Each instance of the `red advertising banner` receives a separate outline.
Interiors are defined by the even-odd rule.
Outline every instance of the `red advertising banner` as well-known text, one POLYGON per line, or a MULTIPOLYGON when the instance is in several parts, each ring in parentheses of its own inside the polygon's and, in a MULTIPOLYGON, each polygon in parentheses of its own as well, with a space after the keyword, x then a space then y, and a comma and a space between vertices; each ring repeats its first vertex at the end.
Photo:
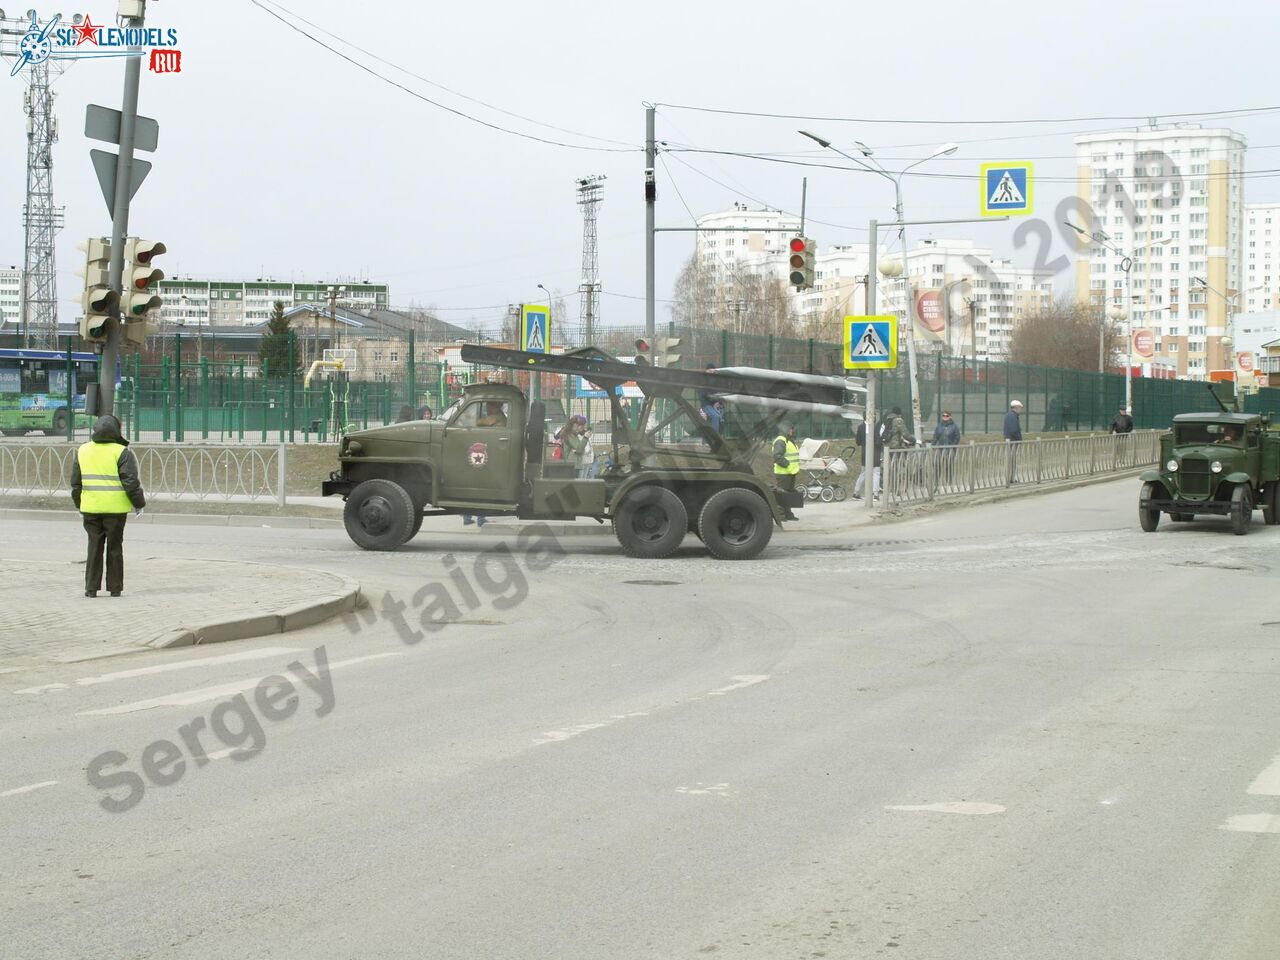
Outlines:
POLYGON ((914 298, 915 318, 917 334, 924 341, 943 342, 946 338, 946 308, 942 290, 920 290, 915 292, 914 298))

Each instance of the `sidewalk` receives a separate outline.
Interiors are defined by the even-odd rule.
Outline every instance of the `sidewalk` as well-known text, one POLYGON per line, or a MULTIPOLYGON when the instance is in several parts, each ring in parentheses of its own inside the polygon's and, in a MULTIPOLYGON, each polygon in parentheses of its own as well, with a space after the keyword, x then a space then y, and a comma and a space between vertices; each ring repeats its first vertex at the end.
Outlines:
POLYGON ((315 624, 354 607, 358 600, 359 584, 341 575, 269 564, 201 559, 180 559, 139 556, 140 548, 126 555, 126 589, 120 598, 113 598, 104 590, 95 598, 84 597, 84 561, 0 559, 0 659, 20 657, 71 662, 152 648, 216 642, 277 633, 315 624))

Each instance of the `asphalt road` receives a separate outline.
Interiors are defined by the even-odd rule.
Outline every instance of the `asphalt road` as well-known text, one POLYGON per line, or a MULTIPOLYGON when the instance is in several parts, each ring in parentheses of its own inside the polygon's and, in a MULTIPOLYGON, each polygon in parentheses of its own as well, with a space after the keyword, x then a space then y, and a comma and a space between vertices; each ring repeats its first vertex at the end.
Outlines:
MULTIPOLYGON (((0 954, 7 958, 771 958, 1273 960, 1280 952, 1280 592, 1276 588, 1279 531, 1260 525, 1238 539, 1221 519, 1138 531, 1135 481, 1129 480, 828 536, 781 535, 756 563, 717 564, 692 546, 667 562, 628 561, 606 537, 508 545, 469 533, 423 536, 398 554, 362 554, 340 532, 157 525, 131 527, 128 549, 138 555, 235 557, 345 571, 362 582, 376 603, 365 619, 254 641, 0 674, 0 954)), ((8 541, 52 556, 80 551, 76 524, 6 523, 8 541)))

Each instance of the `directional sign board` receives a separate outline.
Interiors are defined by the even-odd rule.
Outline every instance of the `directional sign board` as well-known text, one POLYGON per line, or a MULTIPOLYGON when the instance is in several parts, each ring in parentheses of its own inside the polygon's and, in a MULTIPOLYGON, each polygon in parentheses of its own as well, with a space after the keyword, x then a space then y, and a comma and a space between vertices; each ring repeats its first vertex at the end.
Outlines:
POLYGON ((980 210, 983 216, 1007 216, 1030 215, 1033 211, 1033 163, 1023 162, 987 163, 981 165, 980 183, 982 191, 980 210))
POLYGON ((546 305, 537 305, 523 304, 521 308, 520 349, 527 352, 549 354, 550 336, 550 308, 546 305))
POLYGON ((898 340, 897 317, 893 315, 872 316, 845 316, 844 321, 844 338, 843 365, 845 369, 881 369, 897 367, 897 346, 898 340))

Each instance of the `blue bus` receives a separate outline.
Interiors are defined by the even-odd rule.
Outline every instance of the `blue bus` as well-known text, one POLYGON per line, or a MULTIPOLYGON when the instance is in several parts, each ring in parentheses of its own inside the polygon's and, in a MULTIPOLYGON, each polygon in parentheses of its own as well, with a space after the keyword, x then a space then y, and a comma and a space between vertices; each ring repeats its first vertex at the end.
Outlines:
POLYGON ((85 384, 97 382, 100 355, 90 352, 71 353, 71 382, 68 386, 67 352, 52 350, 26 349, 0 349, 0 431, 6 436, 20 435, 35 429, 51 435, 67 435, 68 416, 75 415, 77 427, 87 425, 91 419, 85 413, 85 384))

